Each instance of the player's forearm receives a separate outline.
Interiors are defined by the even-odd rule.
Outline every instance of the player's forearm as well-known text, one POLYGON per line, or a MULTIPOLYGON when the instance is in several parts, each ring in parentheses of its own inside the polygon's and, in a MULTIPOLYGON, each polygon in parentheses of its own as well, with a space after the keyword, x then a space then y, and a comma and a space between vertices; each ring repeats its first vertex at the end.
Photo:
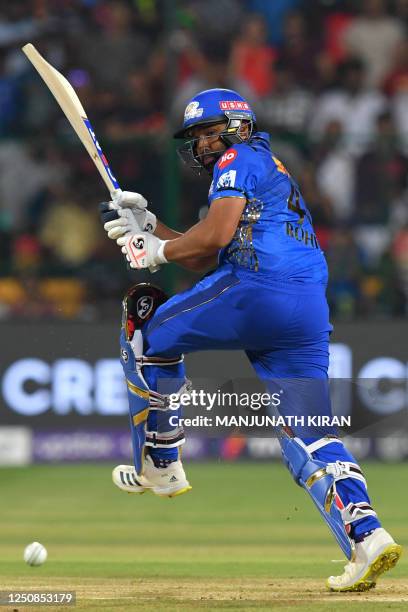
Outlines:
POLYGON ((190 258, 181 260, 177 262, 180 266, 188 270, 200 273, 206 272, 217 267, 218 263, 218 254, 203 258, 190 258))
POLYGON ((214 256, 218 253, 219 249, 225 246, 223 238, 221 237, 218 229, 204 219, 191 228, 185 233, 175 239, 172 239, 167 242, 164 249, 164 254, 168 261, 178 262, 182 264, 183 260, 194 259, 206 259, 214 256))
POLYGON ((167 226, 163 223, 161 221, 157 220, 157 225, 155 230, 154 233, 157 237, 163 240, 172 240, 178 238, 183 235, 183 234, 172 229, 167 226))

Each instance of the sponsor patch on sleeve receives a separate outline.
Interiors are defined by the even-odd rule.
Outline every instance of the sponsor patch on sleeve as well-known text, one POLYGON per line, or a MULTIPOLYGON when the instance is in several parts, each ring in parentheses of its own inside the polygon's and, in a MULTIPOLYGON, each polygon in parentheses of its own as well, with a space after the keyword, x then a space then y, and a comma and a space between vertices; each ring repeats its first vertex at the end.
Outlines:
POLYGON ((236 170, 229 170, 221 175, 218 180, 216 187, 216 189, 225 188, 231 188, 235 186, 236 176, 237 173, 236 170))
POLYGON ((218 163, 218 168, 223 169, 235 160, 238 154, 238 152, 234 149, 229 149, 228 151, 223 154, 218 163))

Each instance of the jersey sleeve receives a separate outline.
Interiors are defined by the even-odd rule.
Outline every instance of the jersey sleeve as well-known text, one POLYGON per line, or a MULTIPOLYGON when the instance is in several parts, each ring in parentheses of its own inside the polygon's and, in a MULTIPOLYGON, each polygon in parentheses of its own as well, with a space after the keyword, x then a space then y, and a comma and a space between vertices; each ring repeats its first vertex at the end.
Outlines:
POLYGON ((250 200, 254 195, 261 163, 255 150, 246 145, 242 144, 231 147, 224 153, 214 167, 212 187, 209 194, 209 204, 216 199, 226 197, 242 197, 250 200))

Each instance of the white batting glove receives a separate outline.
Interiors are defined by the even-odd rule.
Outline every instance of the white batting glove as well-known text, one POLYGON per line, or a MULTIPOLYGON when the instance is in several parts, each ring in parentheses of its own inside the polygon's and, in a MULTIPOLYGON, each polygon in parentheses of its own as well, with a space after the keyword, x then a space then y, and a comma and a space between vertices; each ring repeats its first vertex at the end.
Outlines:
MULTIPOLYGON (((114 205, 120 209, 131 211, 138 227, 136 230, 134 223, 132 228, 134 232, 145 232, 154 233, 157 225, 157 220, 156 215, 147 209, 147 200, 140 194, 135 192, 123 191, 114 201, 114 205)), ((115 225, 111 225, 107 230, 108 232, 115 227, 121 227, 120 222, 115 225)), ((119 235, 114 236, 108 236, 113 239, 117 239, 119 235)))
POLYGON ((131 268, 135 269, 152 268, 164 263, 169 263, 164 254, 164 247, 167 241, 161 240, 155 236, 147 232, 140 232, 135 234, 120 237, 117 242, 129 263, 131 268))
MULTIPOLYGON (((133 211, 128 208, 124 209, 118 209, 117 212, 118 218, 107 222, 104 224, 104 228, 107 233, 109 238, 115 240, 126 234, 135 234, 145 230, 139 224, 133 211)), ((146 215, 146 212, 140 211, 141 215, 146 215)))

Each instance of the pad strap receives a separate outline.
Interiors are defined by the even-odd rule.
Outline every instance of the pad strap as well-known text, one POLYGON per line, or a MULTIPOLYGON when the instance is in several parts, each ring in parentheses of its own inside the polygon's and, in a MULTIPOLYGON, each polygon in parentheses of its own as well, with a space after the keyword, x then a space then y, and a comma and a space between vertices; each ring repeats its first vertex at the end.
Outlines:
POLYGON ((372 506, 365 502, 354 503, 350 502, 345 508, 341 510, 342 517, 344 524, 348 525, 360 519, 368 516, 372 516, 377 517, 377 514, 372 507, 372 506))
POLYGON ((333 436, 326 436, 328 437, 321 438, 306 446, 307 451, 311 454, 316 451, 330 444, 335 443, 343 444, 343 443, 340 439, 333 436))
POLYGON ((328 463, 326 467, 326 473, 333 475, 335 481, 337 481, 348 478, 353 478, 358 480, 362 482, 367 489, 367 484, 364 476, 360 468, 357 464, 349 462, 344 462, 339 460, 333 463, 328 463))
POLYGON ((183 444, 185 440, 184 431, 182 428, 178 428, 172 431, 163 433, 159 433, 154 431, 146 431, 146 446, 158 448, 172 448, 177 447, 183 444))
POLYGON ((163 367, 168 366, 178 365, 184 361, 184 355, 180 355, 179 357, 170 358, 154 357, 149 357, 143 355, 135 358, 136 363, 141 367, 151 365, 163 367))

